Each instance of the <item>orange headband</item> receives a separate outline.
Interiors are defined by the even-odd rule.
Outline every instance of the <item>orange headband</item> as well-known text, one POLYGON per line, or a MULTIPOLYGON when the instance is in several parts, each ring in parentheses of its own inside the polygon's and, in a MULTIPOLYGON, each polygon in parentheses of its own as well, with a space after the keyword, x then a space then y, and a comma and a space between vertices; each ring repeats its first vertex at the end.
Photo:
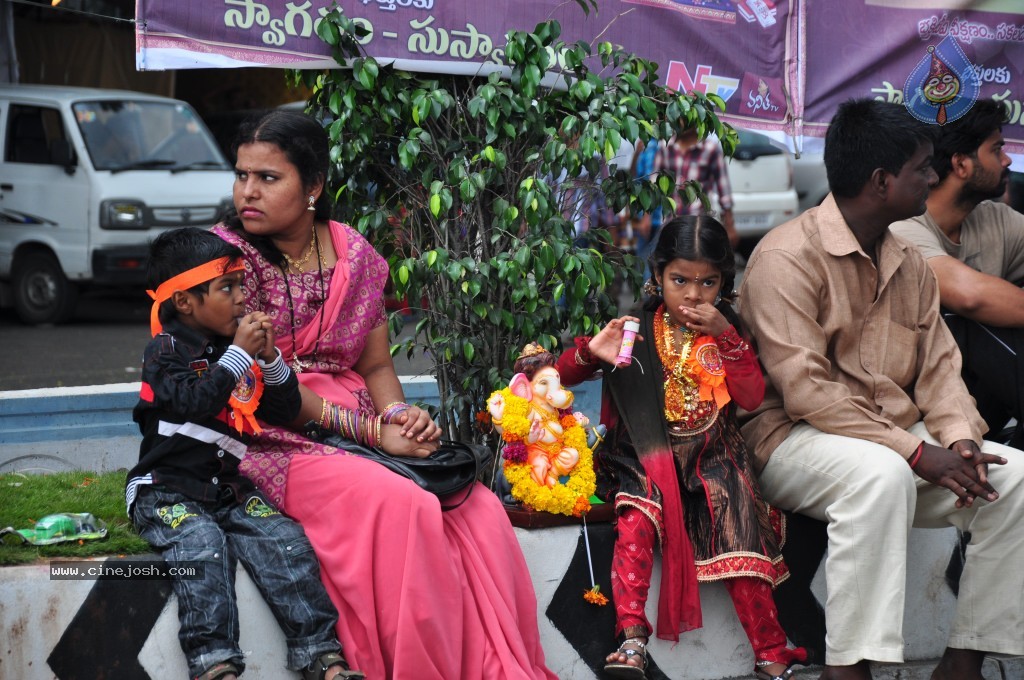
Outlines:
POLYGON ((160 305, 171 297, 176 291, 186 291, 198 285, 232 272, 243 270, 245 265, 241 262, 233 266, 229 266, 232 258, 228 257, 221 257, 181 273, 162 283, 155 292, 151 290, 145 291, 154 301, 151 310, 151 332, 154 337, 162 331, 162 326, 159 320, 158 310, 160 305))

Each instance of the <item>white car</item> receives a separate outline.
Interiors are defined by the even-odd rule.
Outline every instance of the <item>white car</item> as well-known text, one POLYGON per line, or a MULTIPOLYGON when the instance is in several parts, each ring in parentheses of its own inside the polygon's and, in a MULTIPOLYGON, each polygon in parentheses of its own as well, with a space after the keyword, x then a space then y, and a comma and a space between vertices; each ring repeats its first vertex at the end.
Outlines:
POLYGON ((799 212, 798 199, 793 180, 793 167, 790 153, 776 145, 767 137, 761 134, 744 130, 738 130, 739 142, 734 155, 728 164, 729 177, 733 195, 735 225, 741 239, 747 242, 754 241, 776 226, 795 217, 799 212))
POLYGON ((14 306, 19 317, 27 324, 59 323, 73 316, 79 288, 90 286, 141 286, 145 279, 150 240, 169 229, 185 226, 208 227, 230 202, 233 172, 195 111, 186 102, 137 92, 44 85, 4 84, 0 86, 0 306, 14 306))
POLYGON ((794 184, 798 194, 800 211, 819 205, 830 191, 824 163, 823 151, 818 150, 802 153, 799 158, 793 158, 794 178, 794 184))

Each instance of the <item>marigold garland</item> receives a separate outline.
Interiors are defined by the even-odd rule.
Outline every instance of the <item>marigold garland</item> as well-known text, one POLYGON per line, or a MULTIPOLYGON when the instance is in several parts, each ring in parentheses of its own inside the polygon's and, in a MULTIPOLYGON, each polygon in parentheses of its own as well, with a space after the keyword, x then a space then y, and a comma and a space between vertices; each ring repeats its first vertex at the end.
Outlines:
POLYGON ((574 415, 562 413, 560 420, 564 430, 563 441, 565 446, 576 450, 580 457, 567 482, 550 487, 536 483, 531 476, 531 468, 526 462, 526 448, 524 440, 530 431, 530 422, 527 416, 530 409, 529 403, 506 388, 490 395, 492 400, 499 393, 505 404, 504 412, 500 420, 495 419, 494 424, 502 429, 502 438, 505 443, 504 454, 505 460, 504 473, 511 486, 511 495, 529 507, 541 511, 579 517, 590 509, 590 498, 596 490, 596 478, 593 468, 593 454, 587 443, 586 432, 574 415))

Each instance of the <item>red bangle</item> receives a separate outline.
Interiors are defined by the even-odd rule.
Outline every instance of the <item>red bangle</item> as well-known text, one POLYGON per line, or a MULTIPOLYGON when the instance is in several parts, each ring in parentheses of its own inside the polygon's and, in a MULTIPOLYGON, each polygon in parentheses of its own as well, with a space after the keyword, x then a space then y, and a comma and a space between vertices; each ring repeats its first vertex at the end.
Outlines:
POLYGON ((598 363, 589 348, 589 343, 592 338, 589 336, 582 336, 574 339, 576 350, 574 354, 574 358, 576 365, 583 366, 590 366, 598 363))
POLYGON ((918 463, 922 455, 923 451, 924 442, 922 441, 917 448, 914 454, 908 459, 908 463, 912 470, 914 469, 918 463))

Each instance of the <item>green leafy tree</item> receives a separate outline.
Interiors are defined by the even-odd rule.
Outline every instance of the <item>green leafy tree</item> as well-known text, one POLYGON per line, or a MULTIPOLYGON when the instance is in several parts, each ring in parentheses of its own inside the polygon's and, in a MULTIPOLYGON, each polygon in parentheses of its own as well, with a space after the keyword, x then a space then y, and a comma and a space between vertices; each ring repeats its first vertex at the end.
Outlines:
MULTIPOLYGON (((616 154, 622 141, 649 143, 695 127, 702 138, 714 131, 730 156, 736 144, 736 133, 715 116, 725 102, 713 95, 675 93, 657 84, 657 65, 605 42, 564 44, 557 21, 539 23, 532 32, 509 31, 505 51, 508 70, 474 77, 412 73, 379 64, 360 49, 360 26, 335 7, 319 25, 318 32, 342 68, 322 72, 297 71, 294 77, 314 91, 309 110, 322 118, 330 135, 333 166, 329 184, 335 194, 339 217, 360 229, 389 260, 394 293, 423 310, 414 336, 391 351, 430 352, 441 396, 440 423, 447 437, 479 441, 485 437, 474 420, 491 391, 508 383, 513 362, 524 344, 533 340, 555 350, 563 333, 589 334, 618 311, 607 290, 617 274, 624 274, 637 291, 641 273, 631 256, 611 258, 607 232, 594 229, 579 240, 560 200, 560 188, 570 185, 602 192, 612 210, 673 210, 674 176, 663 172, 652 182, 636 182, 624 168, 602 180, 602 163, 616 154)), ((686 186, 686 200, 706 199, 697 184, 686 186)), ((588 0, 576 0, 586 11, 588 0)))

